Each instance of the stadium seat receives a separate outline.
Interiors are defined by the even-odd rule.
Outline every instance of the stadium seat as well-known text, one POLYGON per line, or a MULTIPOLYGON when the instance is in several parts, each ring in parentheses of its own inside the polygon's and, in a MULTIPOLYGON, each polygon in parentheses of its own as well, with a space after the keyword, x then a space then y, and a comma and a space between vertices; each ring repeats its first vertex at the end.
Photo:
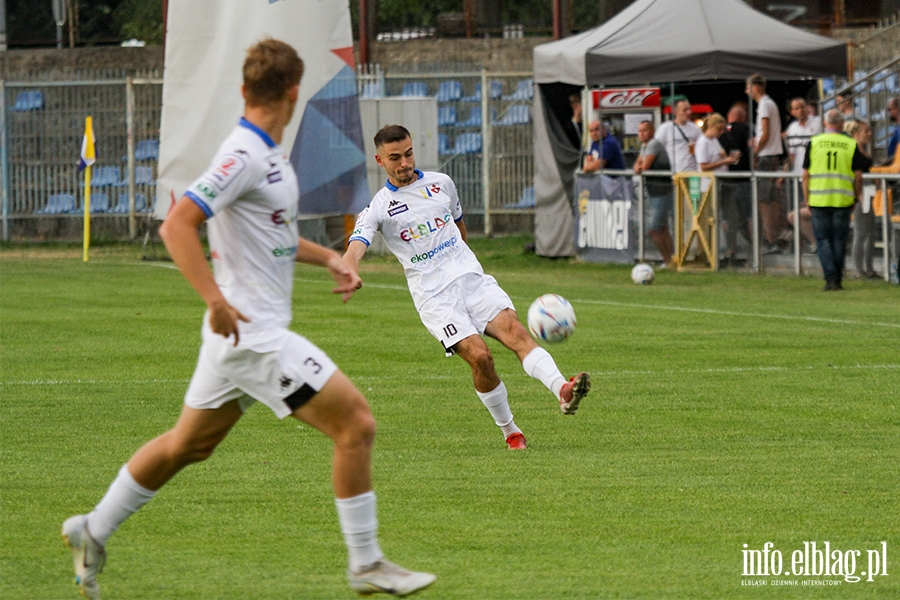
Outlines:
POLYGON ((502 99, 507 101, 530 100, 533 98, 533 79, 527 79, 518 82, 516 90, 510 95, 502 96, 502 99))
POLYGON ((490 84, 490 99, 502 99, 502 82, 498 80, 492 80, 490 84))
MULTIPOLYGON (((137 143, 135 148, 134 157, 136 161, 154 160, 158 160, 159 140, 144 140, 137 143)), ((127 161, 127 155, 123 157, 123 161, 127 161)))
POLYGON ((43 93, 37 90, 19 92, 17 96, 16 102, 9 110, 13 112, 26 112, 45 109, 45 103, 43 93))
POLYGON ((438 102, 448 102, 460 100, 462 96, 462 86, 458 80, 449 80, 440 83, 438 88, 437 97, 438 102))
POLYGON ((473 154, 480 153, 482 149, 482 138, 481 134, 475 133, 464 133, 457 136, 454 151, 457 154, 473 154))
POLYGON ((45 206, 35 211, 35 214, 44 215, 64 214, 75 209, 75 198, 70 194, 56 194, 50 196, 45 206))
MULTIPOLYGON (((118 166, 95 166, 92 167, 91 186, 93 187, 111 186, 119 184, 120 170, 118 166)), ((83 178, 81 182, 83 184, 83 178)))
MULTIPOLYGON (((110 210, 111 213, 120 214, 127 214, 129 211, 129 197, 128 193, 121 193, 119 196, 117 205, 110 210)), ((147 212, 150 210, 147 204, 145 194, 135 194, 135 212, 147 212)))
POLYGON ((478 127, 480 128, 482 124, 481 107, 472 107, 470 110, 470 114, 469 118, 465 121, 457 122, 457 127, 478 127))
POLYGON ((448 155, 453 154, 453 148, 450 143, 448 135, 444 134, 438 134, 439 150, 439 154, 444 155, 448 155))
MULTIPOLYGON (((136 166, 134 172, 135 185, 153 185, 155 182, 152 175, 152 167, 148 166, 136 166)), ((122 179, 114 184, 120 187, 124 187, 128 185, 128 178, 127 173, 124 173, 122 179)))
POLYGON ((91 194, 91 203, 90 210, 91 214, 100 213, 106 213, 109 209, 109 197, 105 194, 91 194))
POLYGON ((456 122, 457 116, 455 107, 450 106, 438 107, 438 126, 453 126, 456 122))
POLYGON ((359 96, 363 99, 376 99, 384 97, 383 88, 381 82, 369 82, 364 85, 362 92, 359 96))
POLYGON ((460 98, 459 101, 462 102, 481 102, 481 84, 476 82, 475 91, 472 95, 460 98))
POLYGON ((527 124, 530 122, 530 117, 528 107, 524 105, 513 105, 508 108, 496 125, 507 126, 527 124))
POLYGON ((408 82, 403 85, 401 91, 401 97, 428 97, 428 87, 426 83, 422 82, 408 82))
POLYGON ((535 207, 535 191, 534 187, 526 187, 523 191, 519 199, 516 203, 510 204, 506 206, 507 208, 520 209, 527 209, 535 207))

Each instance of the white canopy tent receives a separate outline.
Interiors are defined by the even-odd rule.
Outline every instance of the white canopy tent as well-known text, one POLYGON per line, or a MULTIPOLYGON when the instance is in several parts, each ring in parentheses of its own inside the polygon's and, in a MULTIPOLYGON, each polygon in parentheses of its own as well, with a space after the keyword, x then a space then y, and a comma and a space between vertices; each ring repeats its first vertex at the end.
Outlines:
POLYGON ((538 46, 534 49, 534 71, 536 85, 535 132, 536 252, 543 256, 573 256, 572 183, 581 153, 573 150, 564 130, 569 117, 565 112, 566 102, 553 97, 574 86, 644 85, 654 82, 691 82, 715 80, 742 80, 756 71, 773 80, 804 79, 845 75, 847 70, 847 50, 844 42, 798 29, 758 12, 739 0, 637 0, 605 24, 572 37, 538 46))

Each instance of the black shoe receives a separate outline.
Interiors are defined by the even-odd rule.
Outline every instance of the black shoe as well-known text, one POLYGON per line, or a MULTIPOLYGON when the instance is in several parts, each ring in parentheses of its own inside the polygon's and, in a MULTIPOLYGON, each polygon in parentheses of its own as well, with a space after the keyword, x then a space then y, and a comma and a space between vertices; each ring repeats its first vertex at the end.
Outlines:
POLYGON ((823 290, 827 292, 830 291, 837 291, 843 289, 840 283, 833 281, 827 281, 823 290))

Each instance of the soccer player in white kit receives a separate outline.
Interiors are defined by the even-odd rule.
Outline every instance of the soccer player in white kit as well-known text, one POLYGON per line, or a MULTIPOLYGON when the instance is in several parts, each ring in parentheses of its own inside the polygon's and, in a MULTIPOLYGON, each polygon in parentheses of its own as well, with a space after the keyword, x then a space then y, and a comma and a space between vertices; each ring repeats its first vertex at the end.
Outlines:
POLYGON ((323 432, 334 442, 333 483, 339 520, 349 552, 348 581, 358 593, 384 592, 404 597, 434 582, 434 575, 409 571, 386 560, 378 545, 375 495, 372 490, 370 460, 376 425, 366 400, 326 354, 307 339, 289 330, 294 266, 296 261, 328 268, 345 302, 361 282, 356 272, 337 252, 299 238, 296 221, 299 193, 295 171, 279 145, 297 102, 304 63, 291 46, 268 38, 249 48, 244 65, 244 117, 220 147, 208 170, 190 186, 159 231, 176 265, 209 307, 203 319, 201 351, 180 418, 173 429, 144 445, 121 469, 103 499, 90 514, 73 516, 64 522, 61 533, 73 556, 77 582, 87 598, 99 598, 97 575, 106 560, 105 542, 129 516, 151 500, 158 490, 183 467, 208 458, 249 406, 257 401, 266 404, 280 419, 289 415, 323 432), (213 269, 209 269, 201 244, 198 227, 207 220, 213 269))
POLYGON ((477 394, 503 432, 509 450, 526 449, 525 437, 515 423, 509 406, 507 391, 495 369, 492 354, 481 335, 492 336, 517 355, 527 374, 543 383, 556 397, 563 414, 573 414, 590 388, 590 378, 584 371, 567 380, 562 376, 550 354, 535 343, 519 320, 509 297, 492 276, 487 275, 466 242, 466 228, 455 184, 447 174, 416 170, 410 131, 399 125, 387 125, 375 135, 376 160, 388 176, 385 185, 359 215, 344 256, 356 270, 377 230, 382 233, 387 246, 403 265, 412 299, 423 323, 432 335, 441 342, 447 355, 457 354, 470 365, 477 394))

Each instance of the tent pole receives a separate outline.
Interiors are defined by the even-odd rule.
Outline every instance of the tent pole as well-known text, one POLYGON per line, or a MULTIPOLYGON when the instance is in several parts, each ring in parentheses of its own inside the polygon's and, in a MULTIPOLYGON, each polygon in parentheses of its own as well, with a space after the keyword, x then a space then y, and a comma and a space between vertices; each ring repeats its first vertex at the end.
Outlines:
POLYGON ((751 142, 749 146, 749 153, 751 176, 751 203, 752 227, 751 229, 753 238, 752 243, 752 252, 754 272, 759 273, 762 269, 762 264, 760 252, 759 233, 758 180, 756 176, 754 139, 756 133, 752 94, 749 85, 746 90, 748 103, 748 126, 750 130, 750 134, 751 142))

